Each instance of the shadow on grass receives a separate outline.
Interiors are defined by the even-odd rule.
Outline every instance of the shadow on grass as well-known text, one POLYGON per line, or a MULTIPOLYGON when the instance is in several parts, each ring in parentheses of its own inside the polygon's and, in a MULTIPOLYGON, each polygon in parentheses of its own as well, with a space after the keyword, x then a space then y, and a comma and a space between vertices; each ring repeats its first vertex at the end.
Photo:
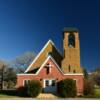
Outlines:
MULTIPOLYGON (((26 94, 21 94, 21 91, 13 90, 0 90, 0 97, 30 97, 26 94)), ((93 95, 91 96, 77 96, 77 98, 100 98, 100 95, 93 95)), ((53 94, 55 97, 62 98, 58 93, 53 93, 53 94)))
POLYGON ((15 97, 13 96, 17 97, 15 96, 20 97, 27 97, 29 96, 20 94, 20 90, 19 92, 16 90, 0 90, 0 95, 6 97, 6 96, 15 97))

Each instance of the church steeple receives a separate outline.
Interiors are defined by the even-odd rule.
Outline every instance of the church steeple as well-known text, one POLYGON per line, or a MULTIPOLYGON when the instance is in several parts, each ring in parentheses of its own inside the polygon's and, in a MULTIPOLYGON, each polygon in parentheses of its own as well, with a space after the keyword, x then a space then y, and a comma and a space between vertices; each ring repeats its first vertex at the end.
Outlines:
POLYGON ((80 66, 80 53, 79 38, 79 34, 77 33, 79 33, 78 29, 74 28, 65 28, 63 32, 63 36, 64 34, 63 38, 63 42, 64 56, 62 63, 62 70, 67 73, 69 72, 72 73, 78 73, 82 72, 82 70, 80 66))

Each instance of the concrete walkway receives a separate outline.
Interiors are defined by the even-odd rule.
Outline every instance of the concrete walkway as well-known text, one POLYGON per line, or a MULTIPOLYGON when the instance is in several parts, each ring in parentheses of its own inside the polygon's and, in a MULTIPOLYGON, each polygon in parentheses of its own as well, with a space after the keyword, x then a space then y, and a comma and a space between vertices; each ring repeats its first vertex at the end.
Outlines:
POLYGON ((44 93, 46 94, 42 93, 36 98, 47 98, 45 99, 50 98, 54 99, 58 98, 58 97, 50 93, 44 93))

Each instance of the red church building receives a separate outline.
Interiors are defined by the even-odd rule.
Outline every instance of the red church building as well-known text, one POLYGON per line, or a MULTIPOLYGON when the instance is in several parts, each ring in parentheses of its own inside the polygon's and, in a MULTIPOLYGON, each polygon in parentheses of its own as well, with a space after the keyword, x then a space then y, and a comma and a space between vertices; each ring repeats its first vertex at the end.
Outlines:
POLYGON ((41 82, 44 92, 50 92, 52 93, 57 92, 57 83, 61 80, 68 78, 70 78, 76 81, 77 92, 78 94, 83 93, 83 82, 84 78, 81 65, 80 64, 80 52, 79 37, 79 33, 78 29, 74 28, 65 28, 63 32, 63 55, 59 52, 54 43, 50 40, 48 41, 36 57, 26 70, 25 72, 21 74, 17 74, 17 88, 18 88, 25 85, 28 81, 33 80, 39 80, 41 82))

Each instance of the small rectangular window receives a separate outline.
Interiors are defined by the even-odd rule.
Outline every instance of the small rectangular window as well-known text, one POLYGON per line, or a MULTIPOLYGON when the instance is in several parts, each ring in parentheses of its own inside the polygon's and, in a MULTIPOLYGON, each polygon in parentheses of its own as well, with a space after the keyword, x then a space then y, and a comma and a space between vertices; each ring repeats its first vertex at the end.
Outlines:
POLYGON ((31 80, 24 80, 24 85, 25 87, 28 86, 28 85, 30 81, 31 80))

